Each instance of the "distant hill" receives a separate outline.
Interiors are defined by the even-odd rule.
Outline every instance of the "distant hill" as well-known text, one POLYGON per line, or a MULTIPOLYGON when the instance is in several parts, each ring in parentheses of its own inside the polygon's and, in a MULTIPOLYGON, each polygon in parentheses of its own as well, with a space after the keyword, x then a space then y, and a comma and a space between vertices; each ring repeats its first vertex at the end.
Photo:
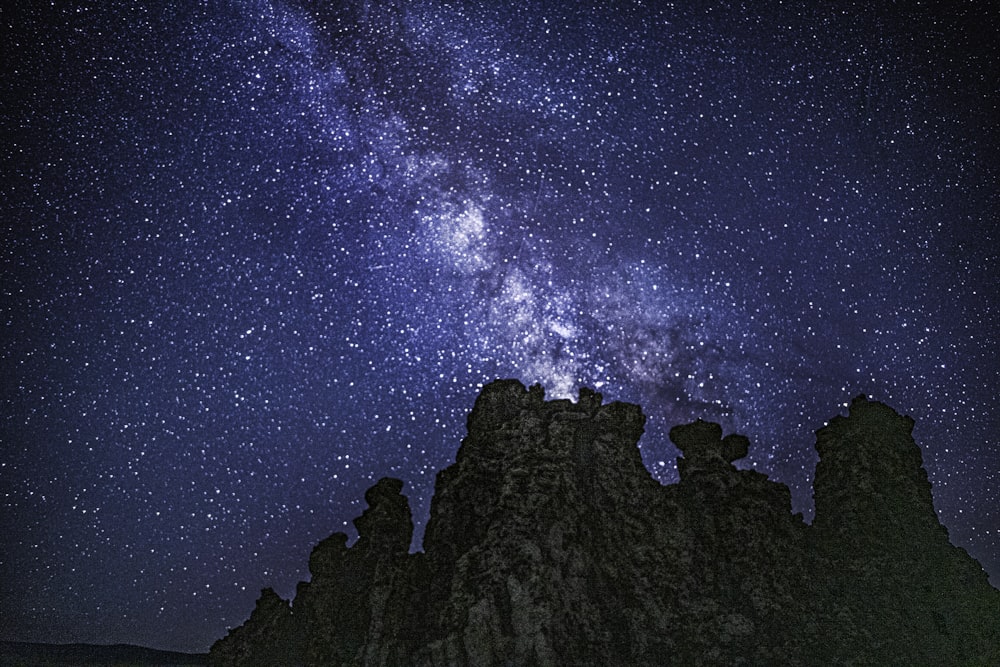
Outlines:
POLYGON ((74 666, 126 666, 191 667, 207 664, 207 654, 190 654, 152 649, 129 645, 53 644, 18 642, 0 642, 0 665, 7 667, 32 667, 49 666, 53 667, 74 666))
POLYGON ((503 667, 719 665, 1000 665, 1000 592, 990 586, 983 568, 961 548, 953 546, 936 513, 920 450, 911 436, 913 420, 861 395, 853 400, 848 416, 836 416, 816 432, 815 518, 811 526, 792 511, 790 490, 757 471, 736 469, 733 462, 747 455, 751 441, 704 420, 673 427, 669 436, 683 455, 677 459, 680 482, 663 487, 645 469, 637 446, 646 418, 636 404, 604 403, 600 394, 581 388, 578 401, 545 401, 543 388, 505 379, 485 386, 468 417, 468 430, 453 464, 438 474, 421 553, 409 553, 413 524, 402 480, 382 479, 365 493, 368 508, 355 521, 359 537, 352 546, 343 532, 320 541, 309 558, 311 581, 299 585, 293 605, 266 588, 248 620, 212 646, 212 665, 333 665, 359 667, 503 667))

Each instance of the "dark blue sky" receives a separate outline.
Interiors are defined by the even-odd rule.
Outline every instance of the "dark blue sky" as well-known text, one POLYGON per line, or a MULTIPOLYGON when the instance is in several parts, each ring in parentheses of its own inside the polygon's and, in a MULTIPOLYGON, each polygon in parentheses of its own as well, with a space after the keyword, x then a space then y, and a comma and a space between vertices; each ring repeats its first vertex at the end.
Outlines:
POLYGON ((718 9, 716 3, 260 2, 125 3, 69 2, 2 10, 0 265, 0 474, 3 544, 0 553, 0 639, 140 644, 200 651, 247 617, 263 585, 290 597, 315 543, 359 515, 363 490, 385 474, 402 478, 419 522, 426 518, 435 472, 452 461, 479 386, 500 376, 544 384, 550 397, 574 395, 581 384, 642 405, 650 418, 641 449, 651 472, 665 483, 677 480, 667 428, 702 416, 751 437, 750 465, 791 486, 796 509, 810 516, 814 431, 863 392, 913 417, 938 510, 952 537, 1000 578, 1000 419, 996 410, 1000 261, 997 20, 984 3, 757 3, 718 9))

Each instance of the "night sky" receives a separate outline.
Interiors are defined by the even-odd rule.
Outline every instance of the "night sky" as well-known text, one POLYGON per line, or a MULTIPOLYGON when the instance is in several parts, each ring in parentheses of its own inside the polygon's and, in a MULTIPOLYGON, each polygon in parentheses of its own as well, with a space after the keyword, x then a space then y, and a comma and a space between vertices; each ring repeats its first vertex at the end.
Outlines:
POLYGON ((86 0, 1 9, 0 189, 0 640, 125 643, 199 652, 247 618, 263 586, 290 598, 315 544, 362 512, 364 490, 384 475, 402 478, 422 532, 437 471, 452 462, 478 389, 498 376, 543 383, 549 397, 575 396, 580 384, 643 406, 650 419, 640 447, 648 468, 665 484, 678 480, 668 427, 702 417, 751 437, 749 465, 792 487, 795 509, 811 519, 815 431, 862 392, 912 416, 942 523, 1000 584, 1000 415, 996 408, 1000 314, 1000 165, 997 20, 988 3, 752 3, 727 9, 710 2, 473 2, 295 1, 109 3, 86 0))

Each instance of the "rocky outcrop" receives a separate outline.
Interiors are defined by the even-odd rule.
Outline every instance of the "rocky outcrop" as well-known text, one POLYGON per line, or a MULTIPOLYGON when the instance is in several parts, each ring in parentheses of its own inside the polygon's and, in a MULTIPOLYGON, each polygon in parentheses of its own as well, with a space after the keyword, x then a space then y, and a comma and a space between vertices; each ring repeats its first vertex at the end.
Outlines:
POLYGON ((296 613, 301 612, 305 663, 311 664, 351 664, 359 655, 363 664, 385 664, 376 657, 381 652, 388 631, 406 620, 399 605, 389 605, 394 596, 405 588, 407 576, 406 563, 413 530, 411 513, 407 499, 400 494, 404 484, 399 480, 384 478, 367 491, 364 497, 369 507, 354 522, 359 536, 354 545, 348 549, 346 533, 336 533, 318 544, 309 558, 311 582, 300 584, 296 597, 296 613))
POLYGON ((669 608, 677 615, 671 625, 677 637, 673 660, 662 664, 781 664, 787 661, 805 663, 812 647, 806 634, 788 631, 800 625, 802 608, 816 608, 819 601, 808 599, 813 568, 805 548, 806 528, 801 516, 792 514, 790 489, 753 470, 737 470, 731 463, 748 454, 749 440, 741 435, 723 436, 720 425, 699 421, 670 429, 670 438, 684 455, 677 462, 681 483, 661 489, 670 510, 670 519, 664 522, 658 542, 661 555, 684 566, 663 579, 665 588, 677 596, 669 608))
MULTIPOLYGON (((1000 617, 997 610, 997 591, 989 586, 986 573, 966 551, 950 544, 947 530, 938 520, 920 450, 911 436, 914 422, 885 405, 859 396, 852 401, 848 417, 837 416, 817 432, 818 462, 814 484, 816 514, 809 537, 825 573, 817 578, 825 587, 831 618, 866 648, 863 654, 874 664, 1000 664, 1000 617)), ((846 662, 858 653, 856 648, 841 643, 831 655, 846 662)))
POLYGON ((210 652, 210 664, 232 667, 243 665, 273 665, 282 664, 292 655, 297 659, 301 652, 299 638, 301 634, 293 621, 291 608, 288 601, 281 599, 272 588, 264 588, 255 608, 245 624, 230 631, 226 638, 215 643, 210 652))
POLYGON ((355 522, 360 537, 352 546, 341 532, 318 544, 309 560, 311 582, 300 584, 293 607, 266 590, 249 620, 211 648, 213 664, 287 664, 421 667, 519 665, 988 664, 1000 655, 1000 593, 990 587, 980 566, 962 550, 952 546, 935 515, 920 452, 910 436, 913 421, 863 397, 854 400, 848 417, 838 417, 818 432, 819 463, 815 483, 816 519, 811 527, 792 511, 789 489, 756 471, 736 469, 732 463, 747 454, 750 441, 702 420, 673 428, 669 436, 684 456, 677 459, 680 483, 662 487, 643 467, 637 446, 646 419, 636 405, 603 402, 601 394, 582 388, 577 401, 545 401, 543 388, 508 380, 488 384, 475 402, 455 463, 439 473, 421 553, 408 553, 413 520, 399 480, 383 479, 366 493, 368 508, 355 522))
POLYGON ((616 593, 642 596, 640 579, 621 577, 616 558, 622 544, 641 544, 644 521, 618 519, 655 511, 657 485, 643 466, 636 446, 646 420, 637 406, 618 403, 602 405, 601 395, 583 389, 576 404, 566 400, 546 402, 540 386, 527 390, 515 380, 489 384, 478 398, 468 421, 468 432, 455 463, 439 474, 424 542, 429 590, 427 644, 414 653, 414 664, 551 664, 586 661, 589 656, 622 654, 623 633, 611 629, 629 624, 613 601, 616 593))

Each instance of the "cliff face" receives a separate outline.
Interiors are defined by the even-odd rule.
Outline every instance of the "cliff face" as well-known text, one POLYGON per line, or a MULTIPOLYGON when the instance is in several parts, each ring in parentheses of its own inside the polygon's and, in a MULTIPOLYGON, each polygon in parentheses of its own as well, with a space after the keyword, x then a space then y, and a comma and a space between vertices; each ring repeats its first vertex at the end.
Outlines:
POLYGON ((392 666, 790 664, 994 664, 1000 657, 1000 593, 990 587, 980 566, 962 550, 952 546, 936 517, 919 450, 910 436, 912 421, 881 404, 855 398, 849 417, 837 417, 818 433, 819 464, 815 482, 816 520, 811 527, 791 512, 790 490, 757 472, 737 470, 731 463, 747 454, 749 441, 702 420, 672 429, 670 437, 681 451, 679 484, 661 487, 642 465, 637 445, 645 419, 637 405, 602 402, 601 395, 582 388, 578 401, 545 401, 543 389, 499 380, 485 387, 475 404, 455 463, 439 473, 422 553, 407 554, 413 527, 400 480, 383 479, 365 494, 369 507, 355 522, 360 538, 349 548, 342 532, 321 541, 309 559, 311 582, 300 584, 293 607, 266 590, 249 620, 212 646, 211 661, 218 665, 285 664, 392 666))

